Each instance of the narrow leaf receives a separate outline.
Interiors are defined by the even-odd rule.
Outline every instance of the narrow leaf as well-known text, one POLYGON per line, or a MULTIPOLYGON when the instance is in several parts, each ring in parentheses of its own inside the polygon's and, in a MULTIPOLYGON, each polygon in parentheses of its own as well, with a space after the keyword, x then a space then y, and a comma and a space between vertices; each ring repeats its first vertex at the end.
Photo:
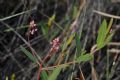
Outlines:
POLYGON ((56 15, 54 13, 49 19, 47 24, 48 24, 49 29, 50 28, 52 24, 55 19, 56 15))
POLYGON ((106 19, 105 21, 104 19, 99 29, 98 34, 97 41, 97 45, 98 49, 102 48, 104 44, 104 41, 106 37, 107 25, 106 19))
POLYGON ((61 67, 58 67, 54 69, 52 73, 48 79, 49 80, 56 80, 57 78, 57 77, 62 69, 61 67))
POLYGON ((65 41, 62 47, 62 53, 65 49, 66 51, 66 49, 68 46, 69 45, 70 45, 73 40, 75 36, 75 34, 74 34, 70 35, 71 36, 67 39, 66 37, 65 40, 65 41))
POLYGON ((41 74, 41 80, 47 80, 48 79, 48 75, 47 75, 46 71, 42 71, 41 74))
POLYGON ((47 38, 48 33, 48 29, 49 30, 45 23, 44 22, 40 22, 42 23, 40 24, 43 35, 45 35, 47 38))
POLYGON ((79 34, 76 34, 75 39, 76 39, 76 43, 77 53, 80 54, 81 52, 81 45, 80 47, 81 43, 80 45, 80 39, 78 35, 79 34))
POLYGON ((89 54, 85 54, 80 56, 76 59, 77 62, 88 61, 92 60, 93 59, 93 55, 89 54))
POLYGON ((108 26, 106 34, 108 34, 109 33, 112 26, 113 20, 113 18, 111 18, 109 23, 108 26))
POLYGON ((37 58, 36 58, 27 50, 22 46, 20 46, 22 52, 24 52, 27 57, 32 61, 36 63, 37 62, 37 58))
POLYGON ((62 46, 62 51, 63 53, 65 49, 66 51, 67 45, 67 41, 66 43, 67 39, 68 38, 64 38, 64 42, 65 41, 62 46))
POLYGON ((74 34, 70 35, 70 36, 67 41, 67 47, 70 43, 71 45, 72 40, 73 41, 75 34, 74 34))

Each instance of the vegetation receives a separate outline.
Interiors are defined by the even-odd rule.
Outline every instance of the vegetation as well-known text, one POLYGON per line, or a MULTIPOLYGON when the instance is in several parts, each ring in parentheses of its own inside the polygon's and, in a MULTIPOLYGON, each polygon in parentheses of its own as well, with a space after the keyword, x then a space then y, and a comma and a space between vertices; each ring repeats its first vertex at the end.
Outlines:
POLYGON ((16 0, 14 3, 14 0, 10 0, 6 1, 1 1, 0 4, 5 6, 0 6, 1 11, 0 16, 0 23, 1 27, 0 34, 0 76, 1 80, 59 80, 120 80, 119 66, 120 68, 119 61, 119 52, 120 54, 119 45, 119 25, 120 14, 119 5, 119 1, 107 0, 71 0, 73 1, 67 0, 47 0, 49 1, 43 0, 16 0))

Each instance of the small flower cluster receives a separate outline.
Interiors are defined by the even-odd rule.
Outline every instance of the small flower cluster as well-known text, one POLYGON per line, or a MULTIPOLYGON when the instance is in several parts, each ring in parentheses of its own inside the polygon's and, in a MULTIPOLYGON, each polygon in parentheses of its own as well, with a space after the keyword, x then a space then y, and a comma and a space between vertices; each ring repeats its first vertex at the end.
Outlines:
POLYGON ((57 52, 59 50, 60 44, 60 40, 58 36, 57 38, 56 38, 51 42, 50 43, 52 46, 50 50, 52 52, 57 52))
POLYGON ((36 24, 34 20, 33 19, 30 23, 29 28, 29 34, 33 35, 38 29, 36 28, 36 24))

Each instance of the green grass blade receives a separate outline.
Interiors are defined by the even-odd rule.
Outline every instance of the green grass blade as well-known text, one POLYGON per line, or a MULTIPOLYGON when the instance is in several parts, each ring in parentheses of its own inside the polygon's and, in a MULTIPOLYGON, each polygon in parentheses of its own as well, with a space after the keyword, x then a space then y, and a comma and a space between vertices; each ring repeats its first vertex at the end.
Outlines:
POLYGON ((24 52, 27 57, 32 61, 35 63, 37 62, 37 58, 36 58, 27 50, 22 46, 20 46, 22 52, 24 52))
POLYGON ((108 26, 106 34, 108 34, 109 33, 113 23, 113 18, 111 18, 109 23, 108 26))
POLYGON ((85 54, 80 56, 75 60, 78 62, 82 62, 83 60, 83 62, 92 60, 93 59, 93 55, 89 54, 85 54))
POLYGON ((77 53, 80 54, 81 52, 80 39, 78 35, 78 34, 75 35, 76 45, 77 53))
POLYGON ((48 23, 47 22, 49 29, 52 25, 53 21, 55 21, 55 19, 56 15, 54 14, 49 18, 48 23))
POLYGON ((48 75, 47 75, 46 71, 42 71, 41 74, 41 80, 47 80, 48 79, 48 75))
POLYGON ((49 30, 47 26, 44 22, 41 22, 40 26, 43 34, 44 35, 47 37, 48 33, 48 29, 49 30))
POLYGON ((106 37, 107 25, 107 23, 105 19, 104 19, 99 29, 98 34, 97 41, 97 45, 98 49, 102 48, 104 44, 104 41, 106 37))
POLYGON ((66 45, 67 43, 67 46, 71 44, 75 36, 74 32, 73 35, 72 33, 68 39, 66 45))
POLYGON ((58 67, 54 69, 52 73, 48 79, 49 80, 56 80, 57 78, 57 77, 62 69, 62 67, 58 67))

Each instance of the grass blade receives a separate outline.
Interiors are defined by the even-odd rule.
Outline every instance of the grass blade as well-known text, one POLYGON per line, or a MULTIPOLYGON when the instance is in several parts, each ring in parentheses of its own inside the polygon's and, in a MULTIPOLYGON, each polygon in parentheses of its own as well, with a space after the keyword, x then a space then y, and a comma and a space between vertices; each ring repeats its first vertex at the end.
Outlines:
POLYGON ((109 33, 113 23, 113 18, 111 18, 109 23, 108 26, 106 34, 108 34, 109 33))
POLYGON ((75 39, 76 39, 76 43, 77 53, 80 54, 81 52, 80 39, 78 35, 79 34, 76 34, 75 39))
POLYGON ((47 75, 46 71, 42 71, 41 74, 41 80, 47 80, 48 79, 48 75, 47 75))
POLYGON ((47 36, 48 34, 48 30, 49 30, 47 26, 44 22, 41 21, 40 28, 41 26, 41 30, 44 36, 47 37, 49 36, 47 36))
POLYGON ((49 18, 48 23, 47 22, 49 29, 52 25, 52 24, 55 19, 56 15, 54 14, 49 18))
POLYGON ((75 36, 74 32, 72 35, 71 34, 67 41, 67 46, 71 44, 75 36))
POLYGON ((78 62, 80 62, 85 61, 83 62, 88 61, 89 61, 93 59, 93 55, 89 54, 85 54, 80 56, 75 60, 78 62))
POLYGON ((54 69, 52 73, 48 79, 49 80, 56 80, 57 78, 57 77, 62 69, 61 67, 58 67, 54 69))
POLYGON ((20 46, 22 52, 24 52, 27 57, 32 61, 35 63, 37 62, 37 58, 36 58, 27 50, 22 46, 20 46))

